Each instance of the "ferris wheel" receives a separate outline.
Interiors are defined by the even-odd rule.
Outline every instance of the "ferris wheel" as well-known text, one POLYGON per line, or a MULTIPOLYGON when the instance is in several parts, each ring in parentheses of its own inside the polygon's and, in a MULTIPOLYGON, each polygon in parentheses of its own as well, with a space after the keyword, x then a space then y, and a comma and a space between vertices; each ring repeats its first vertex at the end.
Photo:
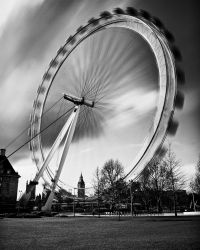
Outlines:
MULTIPOLYGON (((179 66, 180 54, 174 43, 174 39, 171 34, 157 18, 151 16, 148 12, 128 7, 125 11, 117 7, 112 13, 107 11, 101 13, 98 18, 91 18, 85 26, 79 27, 74 35, 69 37, 57 52, 56 56, 52 59, 40 85, 33 106, 33 111, 30 118, 31 126, 29 133, 31 140, 30 147, 33 159, 37 167, 38 171, 32 183, 36 185, 41 177, 51 188, 51 193, 43 209, 50 210, 55 190, 60 181, 60 176, 72 141, 85 140, 85 138, 100 138, 109 124, 113 125, 116 121, 115 116, 123 114, 125 109, 121 108, 124 104, 135 98, 137 102, 141 101, 135 97, 131 98, 139 73, 141 78, 145 73, 140 72, 138 61, 133 59, 133 54, 141 53, 136 49, 132 50, 133 44, 133 36, 137 36, 138 41, 145 44, 148 49, 153 61, 153 68, 150 67, 150 71, 156 69, 156 77, 148 81, 156 81, 157 91, 156 103, 149 127, 143 143, 139 151, 126 169, 126 179, 133 174, 137 178, 147 164, 155 155, 160 153, 165 138, 168 133, 174 134, 178 124, 173 118, 174 110, 183 106, 183 96, 179 89, 184 80, 184 75, 179 66), (59 149, 60 153, 55 173, 50 167, 52 159, 59 149), (127 43, 123 44, 125 34, 129 37, 127 43), (128 61, 135 61, 124 68, 128 61), (46 128, 50 128, 47 134, 46 128)), ((110 128, 109 133, 113 133, 110 128)))

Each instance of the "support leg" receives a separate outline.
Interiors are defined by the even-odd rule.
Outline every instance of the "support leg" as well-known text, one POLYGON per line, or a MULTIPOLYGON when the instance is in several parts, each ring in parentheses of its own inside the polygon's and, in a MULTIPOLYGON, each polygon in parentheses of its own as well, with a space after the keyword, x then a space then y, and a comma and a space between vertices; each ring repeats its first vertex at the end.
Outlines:
POLYGON ((55 190, 64 164, 66 159, 69 148, 73 137, 76 125, 79 112, 80 108, 80 106, 78 106, 76 112, 76 113, 72 122, 70 125, 65 141, 64 146, 63 152, 61 158, 58 169, 56 173, 54 181, 52 186, 52 190, 47 200, 46 204, 42 208, 43 211, 47 211, 51 210, 52 203, 54 195, 55 190))
MULTIPOLYGON (((69 129, 75 118, 79 109, 80 108, 76 106, 74 109, 74 110, 67 121, 64 125, 62 129, 56 139, 47 156, 42 166, 39 171, 36 175, 33 181, 35 184, 35 185, 37 184, 39 180, 42 176, 44 172, 51 160, 55 152, 62 141, 64 137, 69 129)), ((26 194, 26 191, 22 196, 20 200, 24 201, 23 202, 23 203, 27 203, 30 197, 30 194, 34 187, 33 185, 26 194)))

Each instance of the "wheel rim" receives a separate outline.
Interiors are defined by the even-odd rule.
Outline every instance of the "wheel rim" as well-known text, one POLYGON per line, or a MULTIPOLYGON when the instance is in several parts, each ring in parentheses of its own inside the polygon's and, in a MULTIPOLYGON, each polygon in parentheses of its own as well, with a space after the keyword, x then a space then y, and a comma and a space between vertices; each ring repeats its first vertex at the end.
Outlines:
POLYGON ((74 36, 69 38, 65 44, 58 51, 56 57, 52 60, 48 69, 44 76, 41 84, 38 89, 38 93, 33 106, 33 113, 31 116, 31 127, 30 134, 32 138, 35 137, 31 142, 31 146, 33 158, 39 170, 44 159, 44 154, 40 135, 36 136, 41 131, 41 119, 48 94, 52 84, 57 74, 65 61, 76 48, 80 44, 87 38, 100 31, 103 29, 114 28, 121 28, 130 29, 137 33, 145 39, 151 48, 156 59, 159 73, 159 98, 157 110, 153 125, 142 148, 126 175, 127 178, 134 170, 137 176, 140 174, 144 167, 158 151, 163 142, 173 114, 176 91, 176 80, 175 61, 167 40, 157 27, 150 21, 145 19, 141 16, 132 16, 121 14, 116 15, 111 15, 109 19, 101 18, 95 19, 87 25, 78 30, 78 31, 74 36))

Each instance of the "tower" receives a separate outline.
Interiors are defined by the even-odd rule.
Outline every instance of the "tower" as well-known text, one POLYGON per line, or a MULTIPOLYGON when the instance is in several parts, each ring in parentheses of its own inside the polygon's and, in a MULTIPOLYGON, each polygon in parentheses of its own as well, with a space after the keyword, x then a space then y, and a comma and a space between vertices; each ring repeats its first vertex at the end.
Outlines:
MULTIPOLYGON (((30 199, 28 200, 35 200, 36 184, 35 186, 34 184, 34 187, 31 191, 30 199)), ((27 193, 32 184, 30 180, 29 183, 27 180, 26 185, 26 191, 27 193)))
POLYGON ((85 198, 85 183, 83 179, 82 173, 81 173, 78 183, 78 198, 85 198))
POLYGON ((20 176, 18 174, 13 168, 9 161, 5 155, 5 149, 0 149, 0 212, 11 212, 15 211, 16 207, 17 192, 18 186, 18 180, 20 176))

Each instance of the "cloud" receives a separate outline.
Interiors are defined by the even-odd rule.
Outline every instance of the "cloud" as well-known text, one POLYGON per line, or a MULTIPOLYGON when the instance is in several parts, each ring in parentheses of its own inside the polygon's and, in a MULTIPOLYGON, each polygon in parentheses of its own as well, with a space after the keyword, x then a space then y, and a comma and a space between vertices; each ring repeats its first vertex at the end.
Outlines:
POLYGON ((91 152, 93 149, 91 148, 87 148, 82 150, 79 152, 84 154, 85 153, 91 152))
MULTIPOLYGON (((64 42, 66 38, 78 28, 78 26, 83 25, 93 15, 98 15, 100 11, 112 8, 121 1, 100 1, 76 0, 45 0, 39 0, 32 2, 22 0, 17 2, 15 1, 8 1, 4 7, 1 3, 1 10, 5 10, 1 16, 0 31, 0 42, 1 46, 0 55, 0 91, 1 95, 0 102, 0 106, 1 122, 0 127, 1 131, 0 136, 0 147, 4 147, 24 129, 29 126, 29 114, 32 109, 32 104, 33 100, 36 95, 36 91, 39 84, 48 64, 58 49, 64 42)), ((23 135, 13 144, 8 148, 8 152, 12 152, 28 139, 26 130, 23 135)), ((21 157, 24 157, 24 152, 27 152, 27 146, 22 153, 22 151, 18 152, 17 159, 21 153, 21 157)))
POLYGON ((70 19, 71 15, 67 15, 67 12, 71 13, 77 6, 80 1, 76 0, 75 1, 61 0, 55 1, 49 0, 35 6, 31 5, 23 5, 20 10, 19 8, 15 11, 13 11, 13 16, 8 20, 6 24, 0 40, 1 44, 1 49, 0 56, 5 60, 1 60, 0 67, 1 68, 0 75, 5 77, 14 69, 20 65, 27 62, 32 61, 37 61, 41 62, 42 58, 48 53, 48 48, 56 38, 61 29, 62 23, 62 19, 65 14, 66 23, 70 19))
MULTIPOLYGON (((136 123, 140 122, 147 114, 152 114, 156 107, 157 91, 154 90, 152 91, 145 92, 145 89, 137 89, 129 92, 125 94, 120 96, 114 100, 113 105, 115 107, 114 112, 114 114, 109 121, 111 127, 114 123, 115 124, 114 128, 119 128, 123 127, 125 128, 130 125, 136 123)), ((150 119, 153 119, 153 115, 152 118, 150 119)))

